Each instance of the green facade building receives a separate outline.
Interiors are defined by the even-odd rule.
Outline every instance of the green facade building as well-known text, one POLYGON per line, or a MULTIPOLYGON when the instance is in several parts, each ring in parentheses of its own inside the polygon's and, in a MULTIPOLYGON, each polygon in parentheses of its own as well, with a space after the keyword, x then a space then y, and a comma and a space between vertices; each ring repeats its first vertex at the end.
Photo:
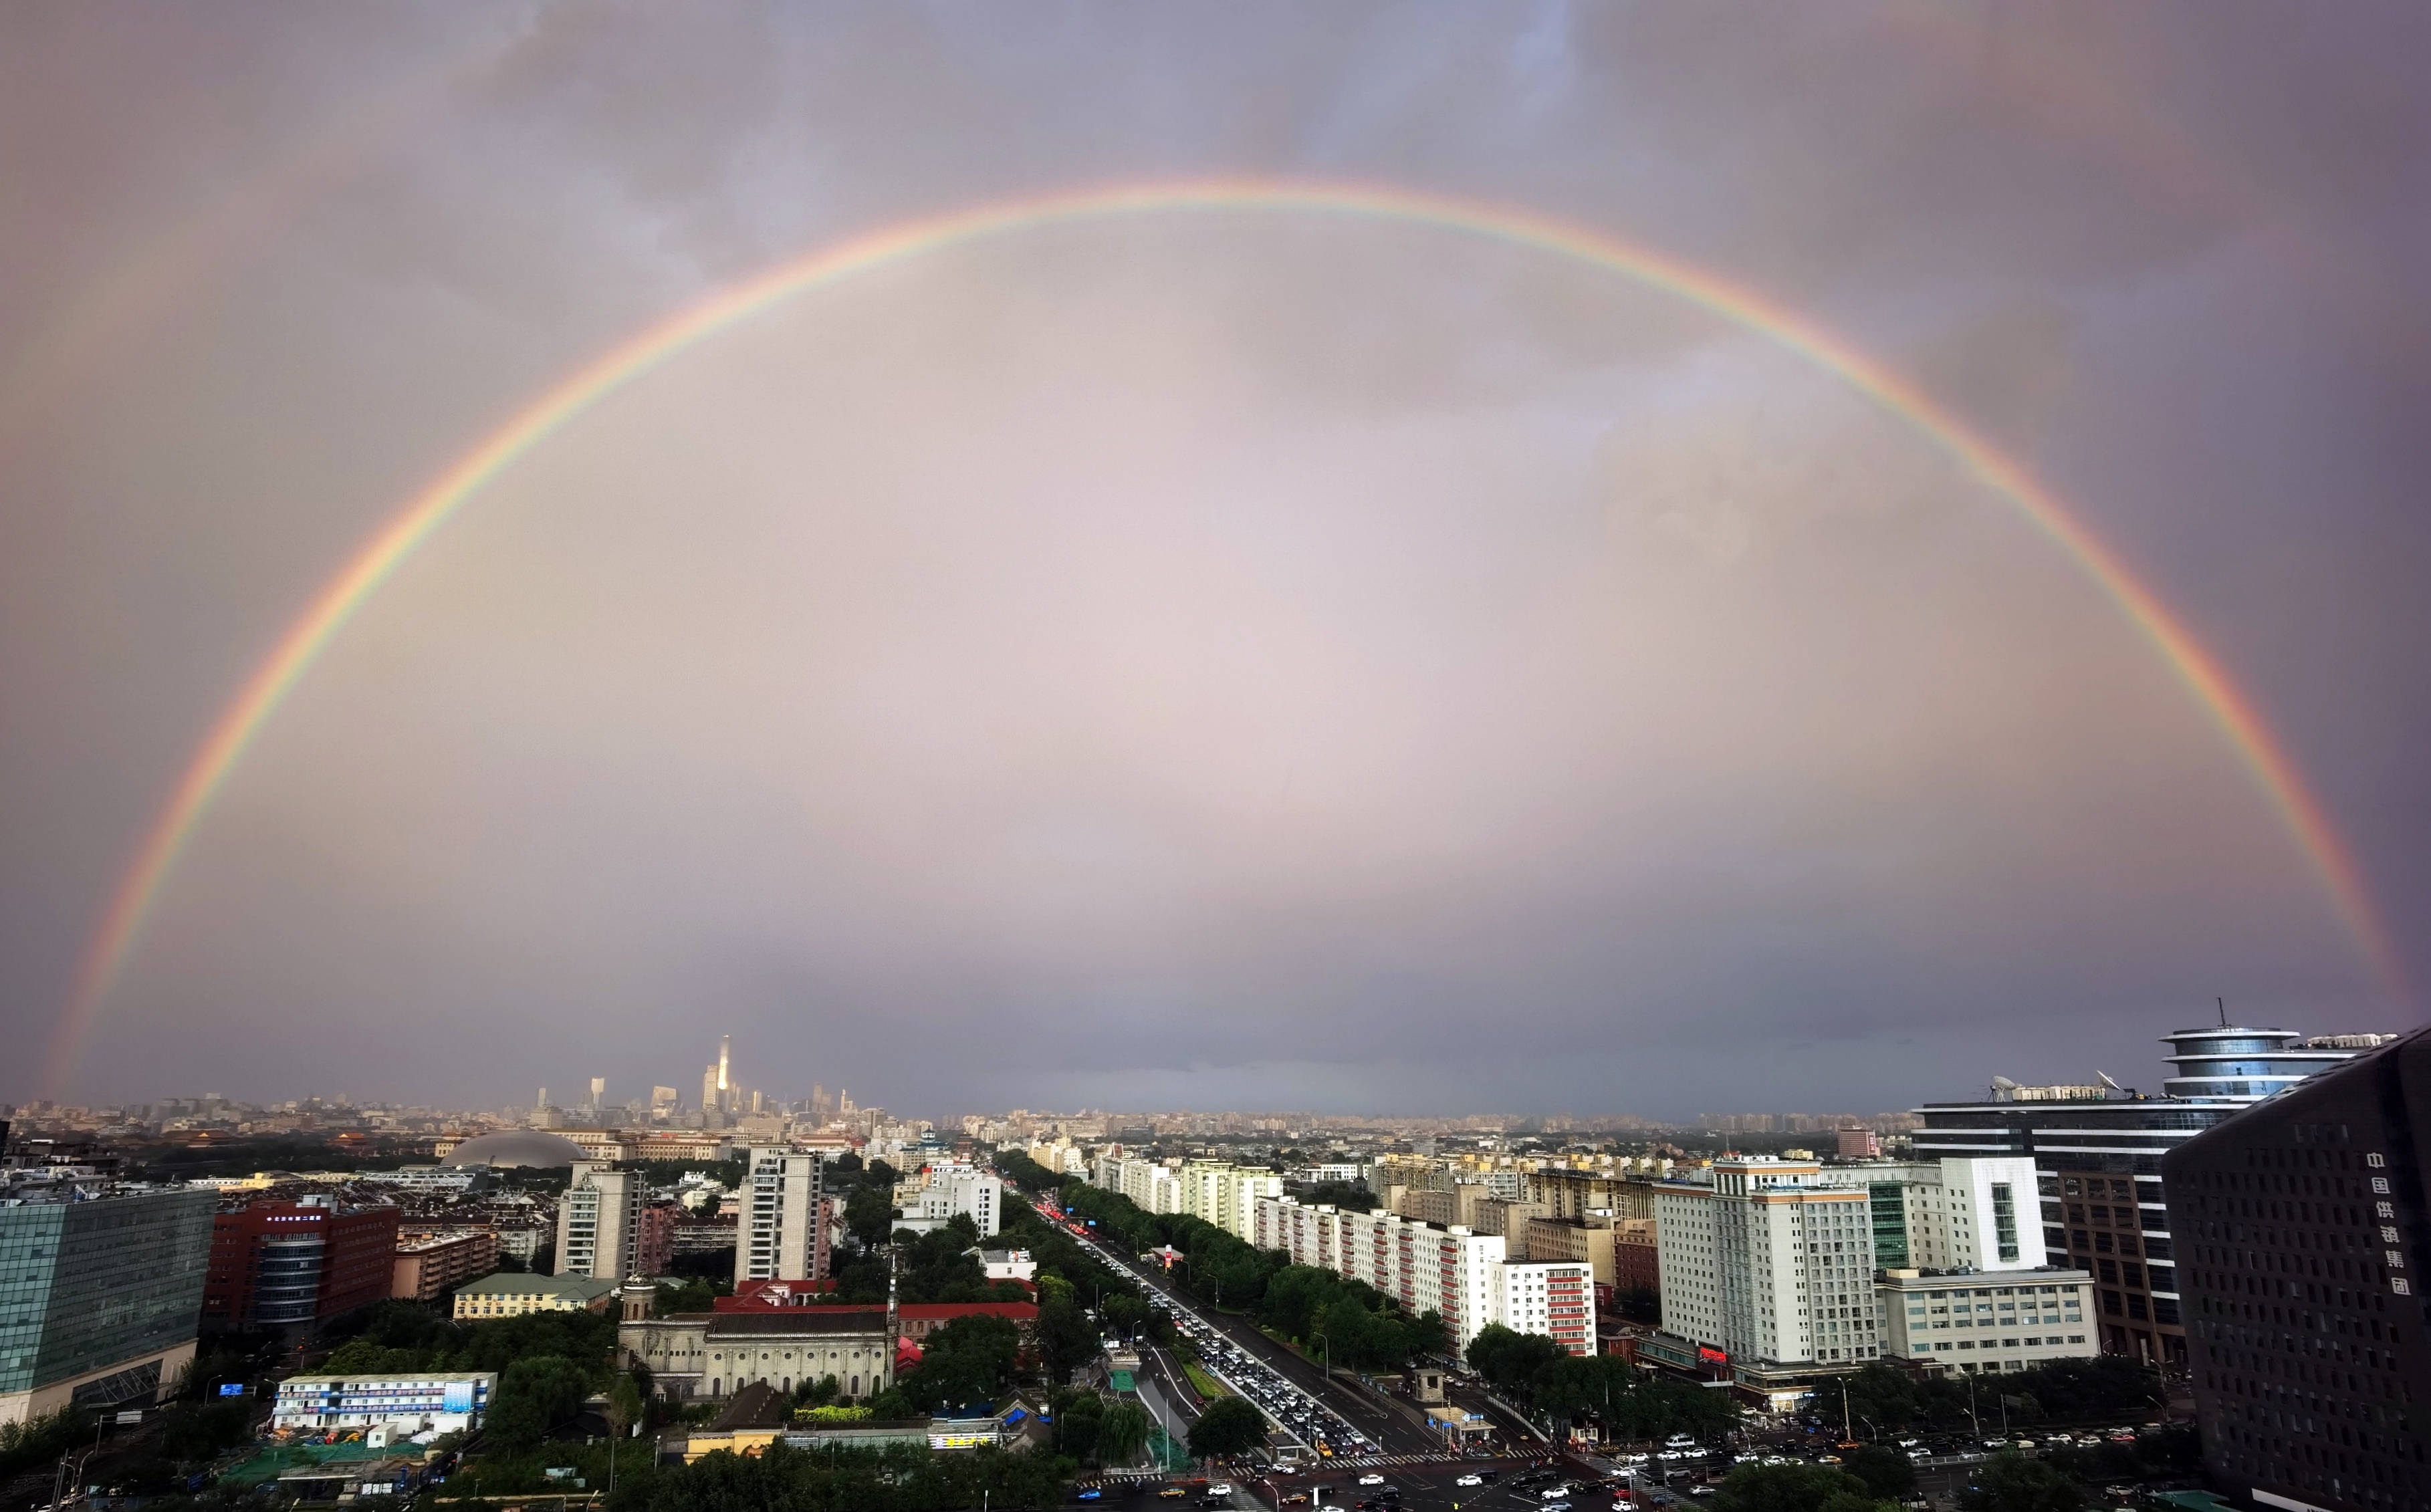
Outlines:
POLYGON ((194 1356, 217 1200, 207 1188, 94 1195, 61 1190, 19 1188, 0 1200, 0 1422, 20 1421, 75 1405, 93 1409, 150 1400, 176 1381, 194 1356))

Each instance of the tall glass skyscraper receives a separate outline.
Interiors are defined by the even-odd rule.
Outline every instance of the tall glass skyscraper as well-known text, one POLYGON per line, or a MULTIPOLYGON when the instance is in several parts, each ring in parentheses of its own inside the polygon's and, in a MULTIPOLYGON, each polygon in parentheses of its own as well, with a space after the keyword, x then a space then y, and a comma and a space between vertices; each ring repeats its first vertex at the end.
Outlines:
POLYGON ((91 1196, 63 1191, 20 1189, 0 1200, 0 1421, 20 1421, 75 1404, 93 1409, 154 1396, 192 1362, 197 1335, 217 1199, 206 1188, 91 1196))

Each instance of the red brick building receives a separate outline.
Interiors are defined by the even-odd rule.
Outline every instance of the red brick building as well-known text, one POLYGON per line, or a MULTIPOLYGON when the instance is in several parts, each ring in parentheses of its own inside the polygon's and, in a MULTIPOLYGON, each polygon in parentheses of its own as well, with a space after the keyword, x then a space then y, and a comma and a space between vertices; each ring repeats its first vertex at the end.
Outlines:
POLYGON ((323 1198, 291 1203, 259 1203, 216 1214, 204 1298, 203 1323, 206 1328, 260 1327, 299 1330, 383 1299, 393 1288, 400 1214, 394 1207, 341 1208, 323 1198))
POLYGON ((646 1205, 642 1208, 638 1224, 634 1271, 642 1276, 658 1276, 669 1273, 678 1222, 685 1212, 679 1205, 671 1202, 646 1205))

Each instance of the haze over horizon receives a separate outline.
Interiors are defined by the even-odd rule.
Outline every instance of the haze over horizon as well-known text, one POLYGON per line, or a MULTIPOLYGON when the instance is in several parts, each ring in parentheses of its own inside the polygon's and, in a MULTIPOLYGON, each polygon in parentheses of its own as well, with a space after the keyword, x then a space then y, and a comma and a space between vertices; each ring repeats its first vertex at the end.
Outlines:
POLYGON ((723 1031, 756 1086, 796 1098, 815 1080, 894 1108, 1302 1108, 1360 1113, 1868 1111, 1973 1095, 1991 1078, 2158 1086, 2163 1032, 2230 1017, 2319 1033, 2413 1028, 2431 965, 2430 597, 2431 103, 2413 83, 2431 17, 2395 5, 1772 8, 1171 6, 648 8, 545 3, 304 11, 246 4, 22 8, 1 16, 0 384, 0 1101, 42 1096, 42 1056, 140 853, 210 731, 298 616, 399 509, 547 389, 674 312, 786 262, 923 217, 1123 185, 1243 180, 1462 199, 1629 240, 1833 334, 1924 392, 2054 492, 2235 679, 2350 850, 2401 979, 2377 967, 2288 816, 2181 674, 2077 559, 1916 424, 1781 341, 1645 280, 1459 225, 1255 202, 1008 225, 819 286, 689 346, 523 451, 361 603, 226 770, 49 1094, 87 1102, 320 1093, 499 1107, 589 1076, 690 1090, 723 1031))

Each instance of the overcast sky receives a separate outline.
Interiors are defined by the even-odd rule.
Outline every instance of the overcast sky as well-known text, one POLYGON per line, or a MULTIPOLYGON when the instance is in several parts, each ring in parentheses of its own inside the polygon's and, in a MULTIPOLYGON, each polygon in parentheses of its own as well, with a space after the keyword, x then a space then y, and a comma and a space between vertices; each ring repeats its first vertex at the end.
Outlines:
MULTIPOLYGON (((2156 1035, 2213 1012, 2316 1031, 2408 1028, 2423 1008, 2377 977, 2285 822, 2195 699, 2079 566, 1907 424, 1776 344, 1607 272, 1435 228, 1247 211, 1065 224, 954 248, 817 292, 697 347, 569 425, 476 497, 313 664, 208 810, 58 1094, 82 1100, 341 1093, 495 1106, 604 1074, 613 1098, 697 1081, 723 1031, 747 1082, 796 1098, 815 1080, 900 1110, 1180 1105, 1429 1112, 1869 1110, 1975 1093, 1990 1076, 2158 1083, 2156 1035)), ((1104 183, 1219 174, 1370 182, 1484 199, 1626 235, 1763 293, 1912 377, 2069 500, 2247 690, 2352 845, 2406 969, 2431 977, 2431 507, 2430 18, 2416 5, 1646 6, 279 6, 216 0, 0 9, 0 1099, 25 1099, 108 903, 212 721, 316 590, 403 502, 518 407, 598 352, 732 280, 904 218, 1104 183)))

